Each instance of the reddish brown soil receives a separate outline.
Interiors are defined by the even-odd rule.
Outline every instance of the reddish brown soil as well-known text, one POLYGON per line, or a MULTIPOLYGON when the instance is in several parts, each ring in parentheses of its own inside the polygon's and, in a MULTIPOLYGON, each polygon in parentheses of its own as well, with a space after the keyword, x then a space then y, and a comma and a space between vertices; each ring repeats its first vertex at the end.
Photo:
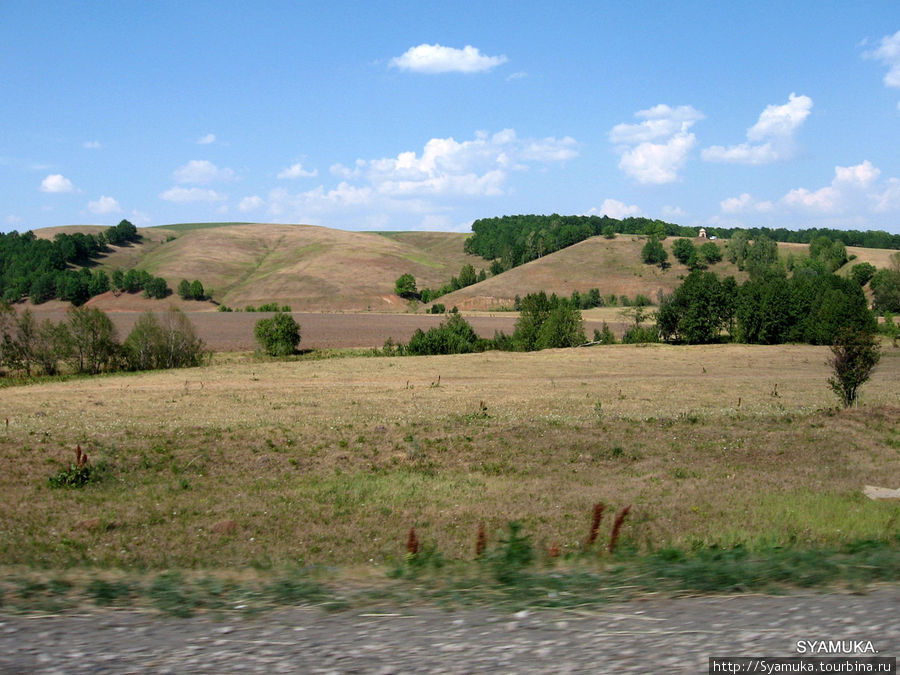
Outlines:
MULTIPOLYGON (((301 348, 328 348, 381 347, 388 338, 406 343, 418 327, 425 330, 438 325, 445 317, 439 315, 389 314, 335 314, 294 312, 293 316, 301 326, 301 348)), ((257 320, 272 314, 236 312, 207 312, 186 312, 201 337, 213 351, 243 351, 257 348, 252 331, 257 320)), ((465 317, 481 337, 491 338, 497 330, 512 334, 517 315, 499 313, 493 315, 465 317)), ((140 316, 140 312, 107 312, 119 331, 120 339, 124 339, 140 316)), ((50 311, 35 311, 38 320, 48 318, 54 321, 63 321, 66 317, 65 311, 55 309, 50 311)), ((585 333, 590 338, 595 328, 601 328, 601 322, 585 320, 585 333)), ((621 332, 620 326, 612 325, 613 330, 621 332)))

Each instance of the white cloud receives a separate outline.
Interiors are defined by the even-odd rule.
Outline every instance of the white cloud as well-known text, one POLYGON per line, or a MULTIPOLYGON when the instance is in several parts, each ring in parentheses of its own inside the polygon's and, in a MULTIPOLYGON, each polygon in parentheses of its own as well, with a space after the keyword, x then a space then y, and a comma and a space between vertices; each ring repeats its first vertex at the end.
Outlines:
POLYGON ((661 212, 662 216, 670 221, 684 218, 688 215, 682 208, 677 206, 666 205, 662 207, 661 212))
POLYGON ((884 75, 884 82, 885 86, 894 88, 900 86, 900 31, 882 38, 879 45, 875 50, 865 53, 865 56, 881 61, 888 68, 888 72, 884 75))
POLYGON ((594 207, 590 209, 587 215, 605 215, 611 218, 618 219, 622 219, 628 217, 642 215, 642 210, 636 205, 626 205, 624 202, 607 197, 599 208, 594 207))
POLYGON ((523 71, 519 71, 514 73, 513 73, 506 77, 506 81, 512 81, 525 78, 529 75, 523 71))
POLYGON ((147 213, 137 210, 132 210, 129 218, 132 223, 139 227, 145 227, 149 226, 152 222, 151 217, 147 213))
POLYGON ((696 139, 694 135, 689 133, 678 133, 664 144, 645 142, 623 152, 618 166, 628 175, 634 178, 641 183, 663 184, 673 182, 678 179, 678 172, 686 162, 688 155, 695 145, 696 139))
POLYGON ((102 196, 97 200, 88 202, 87 207, 92 214, 101 215, 121 212, 122 209, 116 199, 106 196, 102 196))
POLYGON ((296 163, 276 174, 278 179, 293 179, 305 177, 314 177, 318 175, 317 169, 309 170, 304 169, 301 163, 296 163))
POLYGON ((209 133, 197 139, 196 143, 203 145, 211 144, 215 143, 216 137, 214 133, 209 133))
POLYGON ((100 149, 102 146, 99 141, 94 140, 92 141, 87 141, 83 142, 82 147, 85 149, 100 149))
POLYGON ((639 111, 634 116, 644 121, 634 124, 617 124, 609 133, 609 140, 617 146, 617 150, 621 156, 619 168, 638 182, 660 184, 673 182, 678 179, 678 173, 685 163, 696 142, 696 137, 688 131, 698 121, 704 119, 704 114, 690 106, 679 106, 674 108, 664 104, 660 104, 650 109, 639 111))
POLYGON ((77 192, 71 181, 60 174, 52 174, 45 177, 42 181, 40 186, 40 190, 47 193, 68 193, 77 192))
POLYGON ((160 198, 164 200, 178 203, 199 202, 212 202, 224 200, 225 196, 210 189, 174 187, 160 194, 160 198))
POLYGON ((234 180, 236 176, 232 170, 227 168, 220 169, 214 164, 207 160, 192 160, 180 167, 173 172, 173 178, 180 183, 206 184, 214 182, 234 180))
POLYGON ((813 103, 812 99, 807 96, 790 93, 788 103, 780 106, 776 105, 768 105, 760 115, 756 124, 747 131, 747 138, 752 141, 758 141, 774 137, 783 137, 792 135, 803 123, 810 113, 813 103))
POLYGON ((794 135, 809 115, 813 105, 812 99, 808 96, 791 93, 788 102, 783 105, 768 105, 760 115, 756 123, 746 131, 748 142, 726 147, 719 145, 707 147, 700 153, 704 161, 762 165, 791 158, 795 153, 794 135))
POLYGON ((848 167, 835 166, 835 175, 830 185, 814 190, 799 188, 791 190, 782 198, 782 202, 789 206, 811 211, 832 214, 844 213, 851 210, 878 209, 885 203, 885 197, 890 191, 890 184, 894 179, 888 180, 888 190, 878 193, 876 183, 881 171, 866 160, 860 164, 848 167))
POLYGON ((256 195, 244 197, 238 205, 238 210, 242 212, 246 212, 261 209, 265 204, 264 200, 256 195))
POLYGON ((687 132, 694 123, 701 120, 705 117, 702 113, 691 106, 680 106, 673 108, 664 104, 660 104, 652 108, 636 112, 634 116, 645 121, 635 124, 622 123, 615 126, 609 133, 609 138, 612 143, 617 144, 631 145, 665 138, 680 133, 687 132))
POLYGON ((743 193, 738 197, 731 197, 721 201, 720 206, 721 212, 729 214, 749 212, 768 213, 774 209, 774 205, 769 201, 757 201, 753 199, 749 193, 743 193))
POLYGON ((385 228, 396 218, 419 223, 419 227, 435 227, 436 222, 444 222, 460 202, 482 199, 510 193, 510 177, 533 167, 563 162, 578 155, 578 143, 572 138, 519 138, 514 130, 506 129, 496 133, 478 132, 472 139, 461 141, 450 138, 432 138, 418 151, 408 150, 391 157, 355 160, 351 165, 333 164, 329 172, 340 181, 335 187, 319 186, 313 189, 295 193, 281 188, 274 189, 267 196, 268 213, 277 223, 281 221, 334 224, 335 218, 348 222, 352 228, 385 228))
POLYGON ((435 74, 451 72, 474 73, 488 71, 504 63, 508 60, 505 55, 495 56, 487 56, 482 54, 478 48, 468 45, 461 49, 438 45, 422 44, 407 50, 403 55, 393 58, 390 62, 390 66, 409 71, 428 74, 435 74))

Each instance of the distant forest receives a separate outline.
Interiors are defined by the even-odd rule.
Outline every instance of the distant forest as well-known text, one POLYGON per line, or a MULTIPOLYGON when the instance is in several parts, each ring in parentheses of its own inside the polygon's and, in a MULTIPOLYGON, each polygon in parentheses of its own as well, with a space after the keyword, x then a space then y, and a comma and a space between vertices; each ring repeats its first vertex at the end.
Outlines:
POLYGON ((36 305, 58 297, 77 306, 113 287, 128 291, 142 290, 154 297, 164 297, 168 291, 165 280, 153 277, 147 273, 131 270, 123 274, 119 270, 112 281, 103 270, 89 270, 90 264, 106 250, 108 244, 121 245, 141 239, 135 226, 127 220, 122 220, 119 224, 95 235, 79 233, 70 234, 60 233, 51 240, 37 238, 31 230, 22 234, 15 231, 0 235, 0 298, 10 304, 29 296, 36 305))
MULTIPOLYGON (((603 235, 611 238, 618 234, 655 236, 660 239, 668 236, 696 237, 700 229, 646 218, 628 218, 620 220, 604 216, 565 216, 553 215, 522 215, 477 219, 472 225, 473 235, 466 240, 465 251, 493 261, 491 272, 495 274, 572 245, 593 236, 603 235)), ((707 228, 707 235, 728 238, 741 229, 751 240, 762 236, 781 242, 806 243, 823 236, 848 246, 889 249, 900 249, 900 234, 891 234, 884 231, 867 231, 815 228, 800 230, 762 228, 707 228)))

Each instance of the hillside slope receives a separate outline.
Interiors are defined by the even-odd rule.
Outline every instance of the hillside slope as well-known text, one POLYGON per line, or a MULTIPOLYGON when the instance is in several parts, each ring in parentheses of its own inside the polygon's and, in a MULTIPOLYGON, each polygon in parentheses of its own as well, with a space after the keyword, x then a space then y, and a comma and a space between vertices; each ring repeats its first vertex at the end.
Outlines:
MULTIPOLYGON (((217 303, 239 308, 271 302, 290 305, 294 311, 404 311, 407 303, 393 293, 396 278, 407 272, 415 276, 421 287, 435 287, 445 284, 468 262, 479 268, 486 265, 481 258, 463 253, 464 233, 385 233, 344 231, 308 225, 241 224, 203 224, 196 227, 185 226, 139 229, 144 241, 138 244, 112 248, 111 252, 98 261, 98 267, 107 270, 139 268, 166 279, 170 287, 175 288, 181 279, 199 279, 217 303)), ((99 228, 73 227, 38 230, 37 236, 51 237, 58 232, 93 231, 99 228)), ((123 309, 121 296, 111 309, 123 309)), ((91 304, 104 303, 99 298, 91 304)))

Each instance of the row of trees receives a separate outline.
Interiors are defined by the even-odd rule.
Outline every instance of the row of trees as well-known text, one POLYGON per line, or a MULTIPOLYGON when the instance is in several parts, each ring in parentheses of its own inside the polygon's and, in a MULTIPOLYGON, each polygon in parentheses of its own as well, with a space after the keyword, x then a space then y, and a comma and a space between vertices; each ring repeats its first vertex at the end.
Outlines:
MULTIPOLYGON (((491 272, 495 274, 577 243, 589 237, 601 235, 613 238, 616 234, 645 235, 660 241, 670 236, 692 238, 698 235, 698 229, 646 218, 628 218, 619 220, 605 216, 565 216, 553 215, 519 215, 475 220, 472 226, 473 235, 466 241, 465 250, 492 261, 491 272)), ((823 228, 796 230, 764 228, 709 228, 708 234, 739 241, 735 247, 732 262, 740 261, 743 270, 744 259, 751 241, 785 242, 806 243, 811 244, 811 255, 832 261, 846 260, 846 246, 900 249, 900 236, 881 231, 836 230, 823 228)), ((666 263, 662 260, 656 260, 652 264, 666 263)))
POLYGON ((695 271, 690 273, 672 295, 664 298, 656 315, 656 326, 663 340, 693 344, 716 342, 723 339, 723 333, 740 342, 767 344, 798 342, 814 344, 832 344, 839 330, 847 328, 865 332, 874 332, 876 324, 861 287, 852 280, 804 267, 789 278, 777 269, 748 281, 739 287, 732 276, 721 280, 712 272, 695 271))
POLYGON ((138 370, 199 366, 208 353, 190 321, 181 311, 173 308, 160 317, 149 312, 140 316, 123 343, 119 343, 117 330, 107 314, 95 308, 77 307, 70 310, 67 320, 56 323, 48 319, 38 322, 29 308, 18 313, 6 304, 0 307, 0 364, 9 371, 23 372, 29 376, 38 372, 47 375, 57 375, 66 365, 71 372, 93 374, 123 369, 138 370))
POLYGON ((107 249, 107 244, 120 245, 140 239, 136 227, 124 219, 117 225, 95 235, 79 233, 70 234, 60 233, 51 240, 37 238, 33 232, 0 234, 0 296, 5 302, 13 303, 29 295, 37 303, 57 297, 77 304, 92 296, 84 294, 97 288, 100 282, 95 281, 93 285, 81 270, 76 271, 71 267, 87 265, 107 249))
POLYGON ((395 281, 395 293, 401 297, 411 300, 419 300, 424 303, 428 303, 454 291, 470 286, 487 278, 487 273, 483 268, 477 275, 472 264, 464 264, 461 269, 458 277, 452 277, 449 283, 437 289, 431 289, 427 288, 419 290, 414 276, 408 272, 402 275, 395 281))

